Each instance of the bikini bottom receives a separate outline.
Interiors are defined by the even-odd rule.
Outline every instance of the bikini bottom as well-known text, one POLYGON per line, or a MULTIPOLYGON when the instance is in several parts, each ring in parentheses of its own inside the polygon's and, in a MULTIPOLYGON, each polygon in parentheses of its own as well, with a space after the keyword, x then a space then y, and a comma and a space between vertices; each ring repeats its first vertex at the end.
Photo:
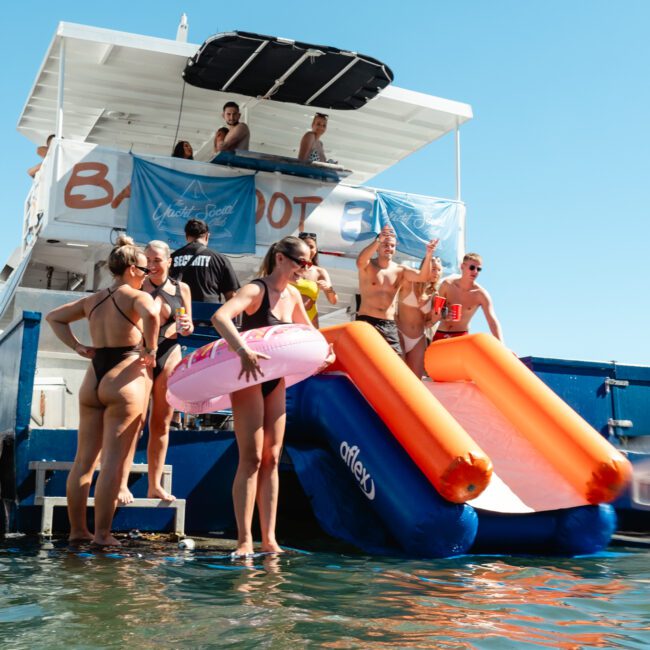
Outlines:
POLYGON ((105 375, 127 357, 135 355, 139 355, 139 347, 133 346, 95 348, 95 354, 92 360, 93 367, 97 380, 97 387, 105 375))
POLYGON ((412 338, 407 336, 400 330, 401 335, 403 343, 404 353, 407 354, 416 347, 417 344, 424 338, 424 334, 416 338, 412 338))

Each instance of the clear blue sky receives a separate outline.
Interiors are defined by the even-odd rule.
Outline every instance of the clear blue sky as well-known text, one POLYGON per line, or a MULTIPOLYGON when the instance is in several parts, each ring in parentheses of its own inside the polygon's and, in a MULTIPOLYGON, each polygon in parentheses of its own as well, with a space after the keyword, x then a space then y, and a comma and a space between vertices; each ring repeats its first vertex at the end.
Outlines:
MULTIPOLYGON (((181 12, 189 14, 189 41, 199 43, 215 32, 236 29, 264 33, 356 50, 384 60, 393 69, 397 86, 472 104, 475 118, 462 129, 463 198, 468 206, 467 247, 484 255, 481 283, 491 292, 509 346, 520 355, 650 364, 647 246, 650 239, 650 131, 648 111, 650 104, 650 2, 643 0, 436 0, 299 2, 256 0, 241 3, 195 0, 141 0, 104 3, 71 1, 37 2, 26 0, 3 6, 2 59, 5 65, 0 121, 5 149, 1 162, 4 213, 0 257, 3 263, 20 239, 23 203, 31 181, 24 171, 36 161, 34 145, 16 133, 16 122, 59 20, 174 39, 181 12)), ((373 186, 432 195, 454 197, 453 142, 450 137, 421 151, 371 182, 373 186)), ((475 331, 487 328, 478 316, 475 331)))

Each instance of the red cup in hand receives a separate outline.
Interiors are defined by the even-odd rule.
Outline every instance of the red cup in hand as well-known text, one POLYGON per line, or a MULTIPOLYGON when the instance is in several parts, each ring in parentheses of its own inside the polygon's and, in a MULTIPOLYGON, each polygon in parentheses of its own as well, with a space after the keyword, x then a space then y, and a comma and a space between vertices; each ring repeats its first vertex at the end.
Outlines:
POLYGON ((433 305, 433 309, 436 314, 440 313, 446 302, 446 298, 441 296, 435 296, 434 299, 433 305))
POLYGON ((452 304, 449 309, 449 314, 450 320, 454 321, 458 321, 461 319, 462 311, 462 304, 452 304))

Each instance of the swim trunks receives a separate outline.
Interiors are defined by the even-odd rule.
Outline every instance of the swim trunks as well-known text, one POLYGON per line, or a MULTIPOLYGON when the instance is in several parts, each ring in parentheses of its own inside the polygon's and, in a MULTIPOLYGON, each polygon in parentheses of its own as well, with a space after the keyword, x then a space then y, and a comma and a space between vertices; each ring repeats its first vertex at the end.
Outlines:
POLYGON ((396 324, 394 320, 381 319, 361 314, 357 314, 354 320, 366 322, 373 326, 376 329, 399 356, 403 358, 403 354, 396 324))
POLYGON ((434 342, 440 340, 449 339, 467 335, 469 331, 441 331, 436 331, 432 340, 434 342))

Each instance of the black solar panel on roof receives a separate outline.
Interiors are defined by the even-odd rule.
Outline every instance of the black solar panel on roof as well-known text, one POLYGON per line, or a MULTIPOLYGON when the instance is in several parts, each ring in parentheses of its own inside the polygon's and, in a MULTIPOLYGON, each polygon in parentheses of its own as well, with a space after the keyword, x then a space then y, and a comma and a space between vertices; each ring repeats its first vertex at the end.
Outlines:
POLYGON ((233 32, 216 35, 208 39, 188 62, 183 73, 186 82, 197 87, 255 97, 268 97, 278 101, 323 108, 348 110, 359 108, 394 80, 392 71, 383 63, 373 58, 327 46, 314 45, 243 32, 233 32), (309 56, 299 64, 273 92, 273 87, 307 52, 321 52, 318 56, 309 56))

